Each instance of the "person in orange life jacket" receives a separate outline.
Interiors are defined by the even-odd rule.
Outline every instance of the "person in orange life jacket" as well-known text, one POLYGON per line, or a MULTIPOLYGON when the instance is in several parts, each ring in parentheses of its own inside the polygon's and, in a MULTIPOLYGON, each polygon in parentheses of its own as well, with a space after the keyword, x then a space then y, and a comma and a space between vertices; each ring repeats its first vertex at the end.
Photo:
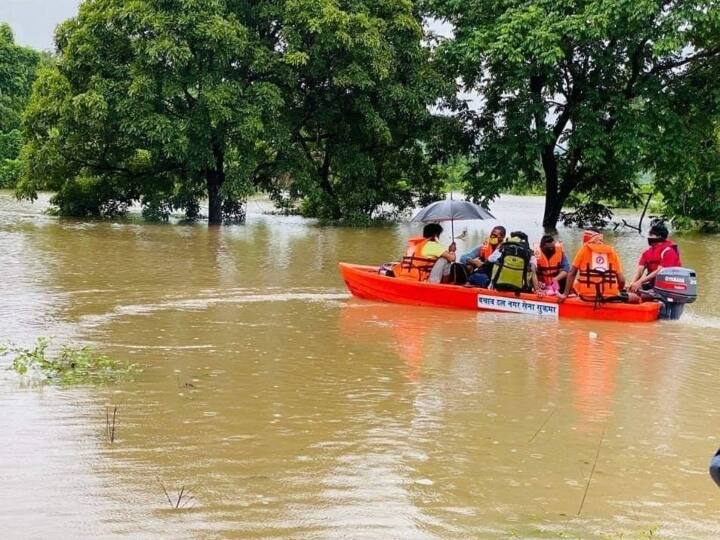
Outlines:
POLYGON ((553 236, 546 235, 541 238, 540 245, 535 254, 537 259, 537 276, 541 289, 547 293, 554 294, 564 291, 566 282, 567 275, 570 270, 570 265, 561 243, 557 242, 553 236))
POLYGON ((480 268, 487 261, 489 257, 498 247, 504 241, 506 234, 506 229, 502 226, 495 226, 492 230, 489 237, 483 244, 464 254, 460 258, 460 264, 466 264, 475 268, 480 268))
POLYGON ((630 291, 635 292, 641 290, 648 290, 653 288, 656 274, 664 268, 682 266, 677 245, 668 239, 668 228, 662 223, 657 223, 650 228, 648 236, 648 240, 649 248, 642 253, 634 276, 632 282, 629 287, 630 291))
POLYGON ((581 298, 596 298, 599 289, 603 298, 616 297, 620 295, 620 291, 625 285, 625 280, 619 258, 613 247, 603 242, 603 235, 596 229, 587 229, 583 236, 583 244, 573 260, 563 293, 557 295, 558 303, 562 303, 569 295, 573 287, 581 298), (605 272, 606 278, 600 273, 605 272))
POLYGON ((506 234, 506 229, 502 226, 496 226, 492 230, 487 240, 481 245, 462 255, 459 262, 466 265, 467 269, 471 273, 468 279, 469 283, 483 287, 490 283, 490 276, 492 269, 492 264, 487 261, 490 257, 504 241, 506 234))
POLYGON ((444 229, 437 223, 428 223, 423 230, 423 236, 426 240, 418 246, 417 255, 424 258, 436 260, 428 278, 428 282, 433 283, 440 283, 443 277, 448 275, 450 271, 450 264, 456 260, 456 246, 453 241, 447 249, 442 246, 438 240, 444 229))

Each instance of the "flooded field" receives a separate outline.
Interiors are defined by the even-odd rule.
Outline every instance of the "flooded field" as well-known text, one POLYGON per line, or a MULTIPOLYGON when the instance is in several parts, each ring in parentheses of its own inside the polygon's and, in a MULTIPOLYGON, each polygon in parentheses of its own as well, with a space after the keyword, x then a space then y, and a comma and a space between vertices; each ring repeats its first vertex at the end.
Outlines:
MULTIPOLYGON (((0 193, 0 340, 31 346, 39 336, 92 347, 114 358, 145 367, 137 379, 109 386, 54 387, 31 384, 7 369, 0 370, 0 468, 4 488, 0 497, 0 523, 4 538, 453 538, 720 538, 720 492, 707 475, 707 465, 720 440, 717 367, 720 338, 720 275, 712 263, 720 249, 720 236, 677 235, 685 265, 697 269, 701 297, 677 323, 627 324, 565 320, 546 322, 520 316, 402 307, 350 299, 337 272, 337 261, 381 263, 395 258, 418 225, 365 229, 323 227, 299 218, 264 215, 262 203, 250 202, 247 226, 208 229, 205 225, 150 225, 133 222, 84 222, 45 216, 46 198, 35 204, 18 203, 6 192, 0 193), (117 406, 117 439, 111 444, 106 437, 106 410, 117 406), (182 510, 170 507, 182 492, 182 510)), ((542 199, 507 196, 492 208, 500 223, 539 239, 542 199)), ((613 237, 630 274, 646 240, 627 230, 613 237)), ((456 230, 469 229, 465 247, 472 248, 497 221, 458 223, 456 230)), ((570 253, 578 246, 578 232, 560 230, 570 253)))

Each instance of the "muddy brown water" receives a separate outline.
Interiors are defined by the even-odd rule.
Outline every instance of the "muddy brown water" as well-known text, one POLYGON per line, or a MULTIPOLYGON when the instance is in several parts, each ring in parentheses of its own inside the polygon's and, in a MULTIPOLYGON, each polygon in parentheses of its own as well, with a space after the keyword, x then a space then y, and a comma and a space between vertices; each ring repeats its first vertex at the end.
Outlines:
MULTIPOLYGON (((709 479, 706 465, 720 442, 717 363, 720 344, 720 276, 712 264, 720 250, 720 236, 677 235, 685 264, 698 270, 701 298, 679 323, 624 324, 566 320, 548 322, 517 316, 395 306, 350 299, 337 272, 338 260, 378 263, 393 259, 416 226, 370 229, 322 227, 302 219, 264 215, 261 202, 250 203, 248 225, 209 230, 205 225, 148 225, 137 222, 82 222, 45 216, 46 196, 35 204, 19 203, 7 193, 0 194, 0 338, 30 346, 38 336, 52 336, 55 343, 89 344, 111 357, 145 366, 137 380, 106 387, 62 388, 30 384, 6 369, 0 370, 0 524, 4 538, 355 538, 637 537, 716 538, 720 535, 720 492, 709 479), (116 442, 105 439, 106 407, 118 406, 116 442), (184 510, 171 510, 161 483, 175 500, 183 487, 190 498, 184 510)), ((492 208, 500 222, 538 237, 542 200, 531 197, 504 197, 492 208)), ((629 268, 646 242, 630 231, 613 238, 629 268)), ((494 222, 459 223, 456 230, 468 229, 466 247, 480 240, 494 222)), ((576 232, 560 231, 570 252, 578 245, 576 232)))

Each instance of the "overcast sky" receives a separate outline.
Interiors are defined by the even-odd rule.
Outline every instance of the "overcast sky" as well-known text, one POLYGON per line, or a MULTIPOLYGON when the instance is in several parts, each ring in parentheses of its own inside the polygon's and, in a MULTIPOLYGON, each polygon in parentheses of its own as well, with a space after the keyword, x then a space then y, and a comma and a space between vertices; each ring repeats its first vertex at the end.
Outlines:
POLYGON ((79 4, 81 0, 0 0, 0 21, 9 23, 14 31, 16 40, 18 43, 40 49, 52 50, 54 48, 53 37, 55 27, 62 21, 75 15, 79 4))
MULTIPOLYGON (((53 37, 55 27, 62 21, 75 15, 81 0, 0 0, 0 22, 8 22, 13 29, 18 43, 39 49, 50 50, 54 48, 53 37)), ((429 21, 429 25, 432 30, 443 35, 449 35, 449 26, 435 21, 429 21)))

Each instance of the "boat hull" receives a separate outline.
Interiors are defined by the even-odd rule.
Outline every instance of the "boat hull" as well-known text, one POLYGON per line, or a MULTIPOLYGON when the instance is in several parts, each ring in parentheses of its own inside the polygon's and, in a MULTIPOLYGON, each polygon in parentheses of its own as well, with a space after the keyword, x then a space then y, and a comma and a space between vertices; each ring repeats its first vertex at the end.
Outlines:
POLYGON ((507 311, 553 317, 578 318, 627 322, 651 322, 658 319, 661 305, 657 302, 647 302, 639 304, 609 303, 596 306, 591 302, 586 302, 576 298, 570 298, 559 305, 554 297, 539 298, 536 294, 523 294, 517 295, 513 293, 443 284, 432 284, 411 279, 395 278, 378 274, 378 267, 340 263, 340 272, 350 292, 358 298, 402 304, 486 311, 507 311))

